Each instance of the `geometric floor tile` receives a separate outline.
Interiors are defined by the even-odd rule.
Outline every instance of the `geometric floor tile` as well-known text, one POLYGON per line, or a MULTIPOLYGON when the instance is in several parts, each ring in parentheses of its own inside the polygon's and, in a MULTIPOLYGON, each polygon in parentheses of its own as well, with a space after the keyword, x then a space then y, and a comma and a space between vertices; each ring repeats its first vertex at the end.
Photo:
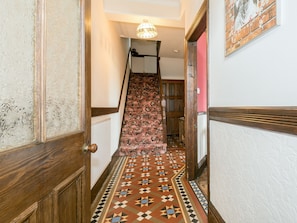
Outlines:
POLYGON ((92 217, 91 223, 119 223, 156 222, 161 223, 165 222, 176 223, 207 223, 207 215, 204 209, 199 202, 195 191, 185 178, 185 153, 184 149, 168 150, 165 154, 146 155, 140 156, 122 157, 120 162, 115 166, 115 170, 111 180, 103 190, 105 190, 92 217))
POLYGON ((207 215, 208 211, 208 202, 206 198, 195 181, 189 181, 190 184, 193 190, 201 205, 206 213, 207 215))
POLYGON ((138 221, 149 220, 153 217, 149 214, 153 213, 151 211, 147 211, 144 213, 145 212, 140 212, 136 214, 140 217, 137 218, 138 221))

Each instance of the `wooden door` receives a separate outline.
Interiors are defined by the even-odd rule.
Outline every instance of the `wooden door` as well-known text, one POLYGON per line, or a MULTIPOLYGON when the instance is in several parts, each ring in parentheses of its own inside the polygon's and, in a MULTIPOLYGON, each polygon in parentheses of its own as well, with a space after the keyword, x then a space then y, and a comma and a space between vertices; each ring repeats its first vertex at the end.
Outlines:
POLYGON ((184 81, 182 80, 162 80, 162 92, 163 90, 162 96, 164 100, 165 98, 166 104, 166 121, 167 135, 179 135, 179 119, 184 116, 184 81))
POLYGON ((12 0, 2 0, 0 11, 0 25, 1 29, 0 40, 0 112, 0 221, 4 223, 9 222, 44 223, 73 222, 90 222, 90 156, 88 152, 84 152, 82 148, 88 148, 90 140, 90 30, 88 26, 90 19, 90 1, 71 0, 59 1, 28 0, 24 1, 12 0), (88 22, 84 25, 85 17, 88 22))

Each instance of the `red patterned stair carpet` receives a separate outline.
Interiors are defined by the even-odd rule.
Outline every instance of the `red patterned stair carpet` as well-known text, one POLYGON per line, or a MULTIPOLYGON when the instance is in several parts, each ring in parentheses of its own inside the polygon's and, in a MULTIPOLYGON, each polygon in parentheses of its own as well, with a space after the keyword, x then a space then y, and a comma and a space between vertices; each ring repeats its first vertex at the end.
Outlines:
POLYGON ((160 153, 165 153, 167 144, 163 142, 163 130, 161 109, 160 96, 160 88, 158 74, 137 74, 131 73, 130 76, 125 111, 123 119, 122 130, 121 134, 120 147, 119 151, 122 156, 135 154, 139 155, 143 154, 160 153))
POLYGON ((185 151, 182 149, 170 149, 164 154, 160 154, 120 157, 108 184, 102 190, 99 194, 101 198, 91 220, 91 223, 127 223, 148 222, 161 223, 165 222, 176 223, 207 223, 207 211, 200 203, 196 194, 190 184, 186 180, 184 175, 185 157, 185 151))

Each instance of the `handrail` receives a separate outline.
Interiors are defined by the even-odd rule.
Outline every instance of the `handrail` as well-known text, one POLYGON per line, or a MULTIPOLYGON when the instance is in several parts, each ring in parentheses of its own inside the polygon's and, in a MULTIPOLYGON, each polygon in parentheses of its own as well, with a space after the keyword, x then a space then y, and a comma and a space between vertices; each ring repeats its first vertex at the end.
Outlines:
POLYGON ((121 90, 119 101, 118 105, 118 109, 119 109, 122 97, 123 90, 126 77, 127 70, 129 61, 129 57, 131 52, 131 47, 128 52, 126 63, 125 71, 123 80, 121 90))
POLYGON ((91 110, 91 116, 93 117, 105 115, 116 113, 119 111, 120 106, 122 98, 123 91, 126 78, 127 70, 129 62, 130 52, 131 54, 131 47, 128 52, 125 69, 125 71, 122 83, 120 96, 119 100, 118 105, 117 107, 92 107, 91 110))

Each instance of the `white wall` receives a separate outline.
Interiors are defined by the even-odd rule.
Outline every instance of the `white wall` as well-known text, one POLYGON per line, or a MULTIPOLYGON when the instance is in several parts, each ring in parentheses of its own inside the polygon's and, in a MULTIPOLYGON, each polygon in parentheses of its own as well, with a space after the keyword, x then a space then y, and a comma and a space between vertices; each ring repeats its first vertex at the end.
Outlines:
POLYGON ((210 74, 210 86, 211 90, 210 99, 211 106, 215 106, 264 105, 272 106, 293 105, 297 105, 297 97, 292 97, 292 95, 296 95, 297 91, 296 85, 297 77, 296 72, 297 68, 296 57, 297 46, 296 41, 297 37, 296 20, 296 14, 293 9, 297 6, 297 1, 286 1, 282 2, 282 15, 283 21, 280 26, 269 31, 253 41, 249 44, 227 57, 224 56, 224 48, 225 44, 224 39, 224 8, 225 6, 224 1, 210 1, 210 23, 209 27, 210 65, 209 70, 210 74))
POLYGON ((297 195, 296 191, 297 183, 297 137, 289 135, 254 129, 249 127, 244 127, 212 121, 210 127, 211 142, 210 161, 211 166, 210 181, 210 186, 211 200, 225 221, 229 223, 278 223, 282 222, 291 223, 295 223, 297 216, 296 206, 297 202, 297 195))
POLYGON ((176 58, 169 58, 164 57, 160 58, 160 65, 161 77, 162 79, 173 80, 184 80, 184 59, 176 58))
MULTIPOLYGON (((211 201, 227 223, 270 222, 283 222, 290 223, 296 222, 297 215, 296 206, 297 201, 296 184, 297 154, 296 150, 297 144, 297 136, 289 135, 211 121, 210 126, 210 185, 211 201)), ((209 103, 211 107, 216 106, 285 106, 297 104, 297 90, 296 86, 297 80, 297 69, 296 56, 297 44, 296 13, 297 1, 282 1, 282 24, 278 27, 271 30, 229 56, 224 57, 225 37, 224 15, 225 5, 224 1, 209 0, 209 71, 209 103)))
POLYGON ((131 68, 132 72, 137 73, 144 73, 144 58, 142 57, 132 57, 131 62, 132 60, 131 68))
POLYGON ((204 0, 184 0, 186 1, 181 1, 182 5, 182 9, 185 13, 185 32, 187 33, 190 27, 191 27, 195 17, 197 14, 204 0))
POLYGON ((92 0, 92 36, 91 38, 92 44, 92 95, 91 102, 93 107, 117 107, 123 78, 128 49, 128 40, 120 37, 115 28, 113 23, 107 20, 103 10, 103 1, 98 1, 92 0))
POLYGON ((197 118, 197 149, 198 149, 197 154, 197 158, 198 164, 207 154, 207 114, 205 113, 198 113, 197 118))
POLYGON ((132 63, 131 68, 133 73, 157 73, 157 57, 145 56, 143 57, 132 57, 132 63))
POLYGON ((97 144, 98 148, 97 152, 91 155, 91 187, 93 187, 96 182, 103 172, 108 165, 111 160, 111 149, 110 151, 111 145, 111 118, 109 117, 95 117, 97 118, 92 118, 92 129, 91 139, 92 143, 93 143, 97 144))
POLYGON ((132 57, 132 63, 131 68, 132 66, 132 72, 137 73, 157 73, 157 46, 157 42, 155 41, 145 40, 147 41, 134 39, 131 42, 131 47, 132 49, 136 49, 136 52, 140 55, 146 55, 148 56, 140 57, 132 57))
POLYGON ((153 40, 142 40, 132 39, 131 44, 131 48, 134 49, 132 48, 136 49, 136 52, 141 55, 153 55, 157 56, 157 42, 153 40))
POLYGON ((144 72, 147 73, 157 73, 157 57, 145 56, 144 59, 144 72))
MULTIPOLYGON (((94 1, 92 3, 92 82, 91 101, 92 107, 118 107, 122 83, 124 75, 129 46, 129 40, 120 38, 112 22, 109 22, 105 16, 103 9, 102 1, 94 1)), ((114 114, 92 118, 92 125, 91 129, 92 133, 91 143, 96 143, 98 146, 98 151, 91 155, 91 187, 93 187, 111 160, 112 156, 117 149, 120 135, 124 106, 126 95, 123 95, 119 112, 114 114)), ((126 92, 130 68, 128 68, 126 81, 124 87, 124 92, 126 92)))

